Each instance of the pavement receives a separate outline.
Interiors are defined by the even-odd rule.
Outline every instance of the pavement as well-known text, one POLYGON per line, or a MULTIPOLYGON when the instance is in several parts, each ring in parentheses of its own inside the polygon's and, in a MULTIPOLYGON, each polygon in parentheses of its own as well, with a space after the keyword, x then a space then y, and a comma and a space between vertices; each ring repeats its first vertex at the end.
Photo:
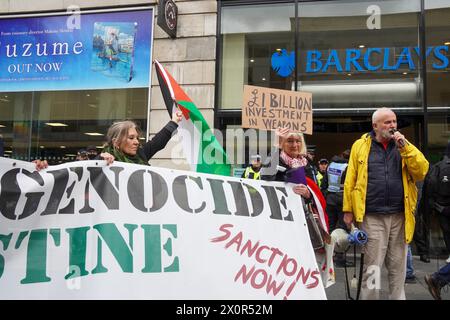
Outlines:
MULTIPOLYGON (((428 290, 428 287, 424 279, 425 275, 435 272, 446 263, 444 259, 431 259, 430 263, 425 263, 419 260, 419 256, 413 256, 413 264, 415 271, 417 282, 412 284, 408 283, 405 284, 405 292, 407 300, 434 300, 428 290)), ((346 294, 345 275, 344 268, 335 268, 336 276, 336 283, 328 288, 325 289, 328 300, 347 300, 346 294)), ((384 300, 388 300, 388 289, 387 270, 383 266, 381 280, 381 288, 380 297, 384 300)), ((349 280, 349 286, 354 273, 358 278, 359 272, 360 255, 356 254, 357 267, 355 271, 355 267, 347 268, 347 272, 349 280)), ((450 301, 450 286, 446 286, 441 291, 442 300, 446 300, 450 301)), ((351 288, 350 293, 351 297, 356 298, 356 289, 351 288)), ((353 255, 347 255, 347 259, 353 261, 353 255)))

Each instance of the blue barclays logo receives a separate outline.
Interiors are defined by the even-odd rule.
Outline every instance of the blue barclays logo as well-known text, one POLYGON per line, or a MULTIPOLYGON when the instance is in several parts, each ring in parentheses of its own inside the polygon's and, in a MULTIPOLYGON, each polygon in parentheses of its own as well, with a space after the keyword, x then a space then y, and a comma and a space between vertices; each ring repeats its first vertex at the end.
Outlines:
POLYGON ((289 53, 288 53, 286 49, 280 49, 282 50, 278 50, 272 55, 271 60, 271 64, 272 68, 279 76, 283 77, 287 77, 292 74, 295 68, 295 52, 293 51, 289 53))
MULTIPOLYGON (((322 51, 316 50, 308 50, 306 56, 306 73, 324 73, 328 72, 330 68, 334 68, 338 72, 353 72, 376 71, 380 70, 387 71, 393 71, 398 70, 401 66, 405 66, 410 70, 415 70, 418 68, 414 60, 420 61, 420 47, 403 47, 399 55, 395 55, 394 48, 366 48, 363 53, 362 49, 344 49, 341 51, 334 49, 327 51, 328 57, 322 51), (382 62, 374 65, 373 60, 377 55, 382 62), (344 53, 344 57, 340 57, 339 54, 344 53)), ((293 51, 288 55, 285 49, 280 52, 275 52, 272 56, 272 68, 281 76, 286 77, 290 75, 294 69, 295 55, 293 51), (293 61, 290 69, 288 62, 293 61)), ((432 69, 439 70, 446 69, 449 65, 449 60, 447 56, 449 52, 449 46, 443 45, 442 46, 430 47, 426 48, 426 57, 433 56, 436 60, 432 65, 432 69)))

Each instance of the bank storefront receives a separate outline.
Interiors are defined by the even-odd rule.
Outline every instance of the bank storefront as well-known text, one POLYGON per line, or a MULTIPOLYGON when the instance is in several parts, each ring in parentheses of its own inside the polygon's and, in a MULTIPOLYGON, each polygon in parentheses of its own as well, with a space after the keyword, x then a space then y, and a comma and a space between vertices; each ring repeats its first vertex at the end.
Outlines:
MULTIPOLYGON (((242 86, 246 84, 280 89, 312 92, 314 116, 313 135, 306 137, 307 144, 316 146, 316 160, 331 157, 351 147, 352 143, 364 133, 371 130, 371 114, 377 107, 384 106, 394 109, 398 116, 399 128, 406 137, 422 150, 433 164, 440 159, 450 138, 450 0, 392 0, 380 1, 344 0, 335 1, 221 1, 219 18, 220 32, 216 95, 216 125, 222 129, 237 128, 241 123, 242 86)), ((432 242, 441 247, 439 229, 433 219, 432 242)), ((227 153, 237 152, 228 148, 227 153)), ((247 145, 248 150, 254 146, 247 145)))
POLYGON ((290 90, 313 92, 314 121, 314 134, 307 138, 308 144, 317 145, 317 154, 328 158, 350 146, 353 140, 371 127, 369 116, 378 106, 387 106, 399 113, 400 129, 417 145, 424 150, 433 162, 439 159, 449 137, 448 114, 450 107, 450 67, 449 62, 450 32, 450 1, 423 1, 410 1, 394 0, 390 1, 334 1, 296 2, 265 4, 237 4, 232 1, 223 1, 221 9, 220 54, 218 64, 217 109, 216 116, 218 123, 224 127, 240 123, 241 87, 245 84, 290 90))

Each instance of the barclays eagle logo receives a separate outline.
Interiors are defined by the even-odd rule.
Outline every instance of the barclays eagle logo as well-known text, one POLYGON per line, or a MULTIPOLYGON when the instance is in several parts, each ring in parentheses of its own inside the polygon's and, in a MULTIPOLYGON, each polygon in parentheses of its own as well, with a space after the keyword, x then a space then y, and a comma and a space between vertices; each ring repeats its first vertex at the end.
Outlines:
POLYGON ((288 77, 292 73, 295 68, 295 54, 293 50, 290 54, 284 49, 280 50, 282 51, 278 51, 273 54, 271 58, 271 64, 272 68, 279 76, 284 77, 288 77))

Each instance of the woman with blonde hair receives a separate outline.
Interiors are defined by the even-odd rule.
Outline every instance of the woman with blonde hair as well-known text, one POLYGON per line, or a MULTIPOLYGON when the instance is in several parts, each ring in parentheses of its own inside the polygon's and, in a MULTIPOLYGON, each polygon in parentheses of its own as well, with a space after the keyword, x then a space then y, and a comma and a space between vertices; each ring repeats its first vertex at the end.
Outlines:
MULTIPOLYGON (((306 169, 308 162, 306 155, 307 150, 305 140, 302 133, 293 132, 286 128, 278 128, 275 132, 277 139, 275 145, 279 150, 272 151, 272 161, 275 161, 278 154, 278 171, 273 175, 263 176, 264 180, 278 181, 287 182, 287 176, 290 170, 302 167, 306 169)), ((311 195, 306 185, 306 184, 299 183, 293 188, 294 192, 306 199, 310 199, 311 195)), ((309 172, 305 172, 306 176, 309 176, 309 172)))
POLYGON ((153 138, 141 146, 138 138, 141 136, 141 131, 135 122, 128 120, 116 122, 111 125, 106 136, 107 140, 102 151, 96 159, 101 159, 106 160, 108 165, 114 162, 114 160, 131 163, 148 165, 148 161, 152 158, 154 154, 164 148, 170 139, 173 133, 177 128, 182 116, 181 111, 175 111, 172 116, 172 120, 167 123, 153 138))
POLYGON ((325 210, 326 202, 318 186, 314 181, 313 173, 308 170, 308 160, 306 156, 307 149, 304 137, 302 133, 293 132, 286 128, 278 128, 275 132, 277 139, 275 147, 279 150, 272 150, 271 162, 277 161, 278 154, 278 163, 276 173, 271 175, 263 175, 261 179, 266 180, 286 182, 294 182, 293 191, 302 197, 302 203, 304 210, 312 245, 315 250, 317 260, 322 280, 324 284, 325 288, 335 283, 335 277, 333 261, 333 255, 334 245, 331 241, 329 234, 328 218, 325 210))
MULTIPOLYGON (((172 120, 167 123, 152 139, 141 146, 139 139, 141 132, 137 124, 131 120, 119 121, 112 124, 108 130, 106 137, 107 139, 102 151, 95 159, 102 160, 106 160, 108 165, 112 163, 116 160, 118 161, 145 165, 149 165, 148 161, 153 157, 153 155, 165 147, 171 138, 174 131, 178 128, 178 124, 182 119, 182 112, 178 110, 172 113, 172 120)), ((48 168, 48 162, 45 160, 34 160, 37 171, 48 168)))

